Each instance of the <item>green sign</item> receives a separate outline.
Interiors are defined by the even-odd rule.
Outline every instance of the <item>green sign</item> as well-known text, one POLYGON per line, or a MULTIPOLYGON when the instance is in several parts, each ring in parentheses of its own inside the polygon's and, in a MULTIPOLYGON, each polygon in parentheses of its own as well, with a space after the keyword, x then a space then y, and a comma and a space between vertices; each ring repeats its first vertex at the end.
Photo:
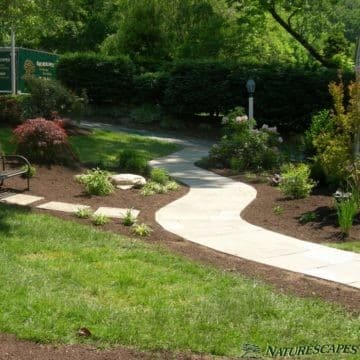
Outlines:
POLYGON ((3 92, 11 92, 11 63, 10 52, 8 51, 2 51, 0 48, 0 93, 3 92))
MULTIPOLYGON (((31 75, 45 79, 55 79, 55 65, 58 59, 58 55, 45 52, 21 48, 16 48, 16 84, 18 93, 26 93, 26 87, 24 79, 27 75, 31 75)), ((11 71, 10 48, 0 48, 0 92, 11 92, 11 71)))

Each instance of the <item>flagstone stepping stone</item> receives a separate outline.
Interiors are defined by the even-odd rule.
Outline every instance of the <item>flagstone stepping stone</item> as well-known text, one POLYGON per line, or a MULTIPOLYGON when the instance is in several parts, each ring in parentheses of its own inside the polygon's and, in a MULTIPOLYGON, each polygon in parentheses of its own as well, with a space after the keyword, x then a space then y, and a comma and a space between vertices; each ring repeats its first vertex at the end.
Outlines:
POLYGON ((116 185, 127 185, 142 186, 146 184, 146 179, 142 176, 134 174, 116 174, 110 176, 111 181, 116 185))
POLYGON ((64 212, 73 213, 77 212, 80 209, 88 209, 91 207, 84 205, 80 204, 76 204, 52 201, 38 206, 36 207, 40 209, 51 210, 60 211, 64 212))
POLYGON ((110 207, 99 207, 94 214, 95 215, 103 215, 112 218, 117 218, 121 219, 125 217, 127 212, 127 211, 131 210, 132 215, 137 218, 140 212, 139 210, 133 209, 118 208, 110 207))
POLYGON ((44 197, 35 196, 22 194, 17 194, 13 195, 7 196, 1 199, 1 202, 12 204, 20 205, 24 206, 29 205, 33 203, 44 199, 44 197))

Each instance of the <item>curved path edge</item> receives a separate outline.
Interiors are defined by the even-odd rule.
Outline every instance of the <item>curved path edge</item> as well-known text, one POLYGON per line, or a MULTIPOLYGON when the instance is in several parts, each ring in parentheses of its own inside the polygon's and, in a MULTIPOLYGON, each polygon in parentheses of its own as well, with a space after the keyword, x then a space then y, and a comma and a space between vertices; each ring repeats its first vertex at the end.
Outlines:
POLYGON ((183 197, 165 206, 156 212, 156 221, 165 229, 190 241, 213 249, 221 252, 279 268, 351 286, 360 289, 360 254, 341 250, 301 240, 252 225, 241 218, 240 214, 256 197, 256 190, 247 184, 223 177, 195 166, 194 162, 207 155, 209 150, 208 146, 190 144, 180 151, 165 157, 151 161, 151 166, 165 168, 174 178, 190 187, 190 191, 183 197))
POLYGON ((241 218, 240 214, 256 197, 256 189, 246 184, 218 175, 195 166, 195 162, 208 154, 211 143, 191 138, 176 139, 170 134, 159 134, 154 132, 134 130, 111 124, 97 123, 81 123, 86 127, 133 133, 165 141, 175 142, 184 146, 183 150, 150 162, 151 166, 165 168, 174 178, 190 187, 190 191, 183 197, 167 205, 156 212, 156 220, 164 229, 192 242, 208 247, 221 252, 256 262, 354 287, 360 289, 360 254, 341 250, 301 240, 252 225, 241 218))

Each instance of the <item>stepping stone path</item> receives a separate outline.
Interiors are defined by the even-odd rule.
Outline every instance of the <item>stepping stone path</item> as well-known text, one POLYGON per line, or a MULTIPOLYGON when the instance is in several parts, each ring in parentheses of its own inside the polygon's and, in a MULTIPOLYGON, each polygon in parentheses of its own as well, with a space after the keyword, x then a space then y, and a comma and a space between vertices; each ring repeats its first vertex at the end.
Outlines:
POLYGON ((136 218, 137 218, 140 212, 139 210, 133 209, 126 209, 110 207, 101 207, 93 214, 98 215, 104 215, 111 218, 117 218, 121 219, 125 217, 127 212, 130 210, 132 215, 136 218))
POLYGON ((40 197, 36 196, 21 194, 17 194, 15 195, 10 195, 5 197, 1 199, 1 202, 7 203, 11 204, 24 206, 29 205, 36 202, 44 199, 44 197, 40 197))
POLYGON ((71 203, 59 202, 52 201, 38 206, 36 207, 40 209, 51 210, 66 212, 71 213, 77 212, 80 209, 88 209, 91 207, 86 205, 78 204, 73 204, 71 203))

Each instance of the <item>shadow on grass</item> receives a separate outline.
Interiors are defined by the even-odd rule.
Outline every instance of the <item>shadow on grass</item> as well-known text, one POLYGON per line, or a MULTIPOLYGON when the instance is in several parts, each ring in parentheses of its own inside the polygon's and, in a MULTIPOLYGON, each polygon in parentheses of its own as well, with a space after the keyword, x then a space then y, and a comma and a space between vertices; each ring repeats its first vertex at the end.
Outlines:
POLYGON ((10 235, 12 227, 12 226, 9 221, 11 219, 15 217, 16 215, 21 214, 29 213, 31 210, 30 208, 21 206, 4 204, 0 204, 0 239, 3 234, 7 235, 10 235))

